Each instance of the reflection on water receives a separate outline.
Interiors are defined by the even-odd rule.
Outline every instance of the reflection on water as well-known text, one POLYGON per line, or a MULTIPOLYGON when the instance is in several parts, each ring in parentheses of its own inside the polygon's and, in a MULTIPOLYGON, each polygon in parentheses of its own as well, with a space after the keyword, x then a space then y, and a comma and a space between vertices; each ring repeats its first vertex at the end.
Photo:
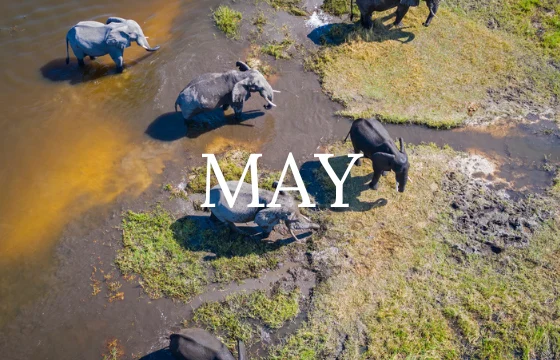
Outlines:
MULTIPOLYGON (((91 14, 102 14, 93 3, 65 12, 70 5, 38 0, 33 7, 11 5, 4 13, 3 22, 23 21, 22 31, 7 35, 2 32, 1 49, 3 53, 1 90, 8 106, 0 121, 0 213, 2 217, 0 228, 0 325, 21 302, 27 301, 40 286, 52 257, 52 248, 65 224, 91 207, 109 203, 122 193, 139 194, 151 183, 154 174, 161 173, 164 161, 170 157, 172 146, 153 146, 143 140, 141 128, 130 120, 140 113, 146 101, 158 91, 153 72, 148 70, 148 62, 157 60, 157 54, 150 54, 135 45, 125 51, 126 71, 121 75, 115 75, 114 64, 108 56, 89 61, 84 69, 78 68, 75 58, 71 55, 71 64, 66 67, 61 45, 51 49, 52 44, 63 44, 66 31, 75 22, 91 18, 91 14), (52 27, 51 32, 42 31, 39 26, 52 27), (32 53, 33 61, 27 60, 32 53)), ((111 14, 124 10, 138 21, 154 45, 168 41, 173 18, 179 13, 180 1, 129 8, 133 1, 118 6, 106 4, 111 14)), ((95 20, 104 21, 107 15, 99 15, 95 20)))

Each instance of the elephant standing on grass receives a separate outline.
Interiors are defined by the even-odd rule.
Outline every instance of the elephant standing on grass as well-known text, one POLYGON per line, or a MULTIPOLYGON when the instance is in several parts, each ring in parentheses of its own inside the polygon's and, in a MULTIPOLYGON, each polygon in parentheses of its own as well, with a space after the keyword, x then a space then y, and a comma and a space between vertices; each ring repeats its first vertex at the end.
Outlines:
MULTIPOLYGON (((292 196, 281 191, 276 202, 281 207, 248 207, 252 200, 252 189, 250 184, 244 183, 243 182, 233 208, 230 208, 219 184, 210 190, 210 203, 215 205, 215 207, 210 208, 212 215, 220 221, 227 224, 233 229, 240 232, 234 225, 236 223, 243 223, 254 221, 263 231, 263 237, 266 238, 280 222, 284 222, 290 231, 293 238, 297 241, 297 238, 293 232, 293 228, 303 230, 309 229, 318 230, 320 226, 311 222, 299 213, 299 209, 292 196)), ((264 204, 270 204, 274 195, 272 191, 259 189, 259 203, 264 204)), ((227 183, 230 193, 234 194, 239 182, 235 181, 228 181, 227 183)))
MULTIPOLYGON (((179 334, 172 334, 170 337, 170 343, 169 348, 175 359, 180 360, 235 360, 235 358, 223 343, 213 335, 203 329, 195 328, 182 330, 179 334)), ((244 343, 239 339, 238 346, 239 360, 246 360, 246 353, 244 343)))
POLYGON ((231 106, 234 110, 236 119, 240 121, 244 102, 250 98, 252 92, 258 92, 266 101, 265 109, 269 109, 276 106, 273 102, 274 93, 279 91, 273 90, 263 75, 257 70, 252 69, 243 62, 239 61, 235 65, 239 67, 239 70, 233 70, 223 73, 209 73, 201 75, 192 80, 180 93, 175 103, 175 111, 178 111, 179 105, 186 125, 190 119, 198 114, 216 109, 220 107, 225 111, 231 106))
MULTIPOLYGON (((373 27, 372 16, 373 12, 378 12, 385 11, 392 8, 397 7, 396 16, 394 26, 402 27, 402 21, 411 6, 418 6, 420 1, 421 0, 355 0, 361 14, 361 25, 365 28, 370 29, 373 27)), ((438 11, 440 0, 426 0, 427 5, 430 12, 427 19, 423 25, 428 27, 438 11)), ((351 0, 351 10, 353 6, 353 0, 351 0)), ((353 21, 353 13, 351 13, 352 19, 353 21)))
POLYGON ((66 37, 66 47, 67 53, 66 64, 70 63, 68 45, 70 45, 77 59, 80 66, 84 66, 84 57, 89 56, 92 60, 99 56, 103 56, 109 54, 115 63, 118 73, 122 72, 124 63, 123 56, 124 49, 130 46, 131 41, 136 41, 138 45, 144 48, 148 51, 156 51, 160 47, 151 48, 148 43, 147 39, 138 23, 133 20, 128 20, 117 17, 110 17, 105 24, 95 21, 83 21, 78 23, 69 30, 66 37))
MULTIPOLYGON (((363 151, 364 157, 371 159, 373 170, 373 176, 369 186, 372 189, 377 190, 380 177, 387 174, 391 170, 395 172, 397 187, 398 192, 404 192, 408 179, 409 163, 408 158, 402 138, 400 139, 400 150, 399 150, 387 131, 379 121, 375 119, 359 119, 354 121, 349 132, 344 141, 350 136, 353 146, 355 155, 363 151)), ((361 159, 357 159, 356 165, 361 167, 361 159)))

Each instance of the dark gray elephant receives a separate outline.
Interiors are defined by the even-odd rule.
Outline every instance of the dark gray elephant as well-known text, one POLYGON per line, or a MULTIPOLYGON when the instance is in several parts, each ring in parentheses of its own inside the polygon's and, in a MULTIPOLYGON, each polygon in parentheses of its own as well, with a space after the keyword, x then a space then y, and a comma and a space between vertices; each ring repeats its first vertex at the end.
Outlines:
MULTIPOLYGON (((302 230, 310 229, 317 230, 321 227, 300 214, 299 209, 292 196, 281 191, 277 199, 276 203, 282 205, 279 207, 247 207, 252 201, 252 189, 250 184, 243 182, 241 188, 233 208, 230 208, 219 184, 210 190, 210 204, 215 204, 215 207, 210 208, 213 217, 224 223, 228 224, 232 229, 239 231, 234 224, 254 221, 263 231, 263 237, 267 237, 280 222, 285 222, 293 237, 297 242, 297 238, 293 232, 293 229, 302 230)), ((262 189, 259 189, 259 203, 264 204, 271 204, 274 192, 262 189)), ((238 185, 239 181, 228 181, 227 183, 230 193, 234 193, 238 185)))
POLYGON ((98 56, 103 56, 109 54, 115 63, 118 72, 122 72, 124 62, 123 57, 124 49, 130 46, 132 41, 136 41, 138 45, 144 48, 148 51, 155 51, 159 49, 159 45, 153 48, 149 46, 147 39, 138 23, 133 20, 128 20, 117 17, 110 17, 105 24, 95 21, 83 21, 78 23, 69 30, 66 37, 66 48, 67 52, 66 65, 70 61, 69 56, 68 45, 70 45, 77 59, 80 66, 84 66, 84 57, 89 56, 92 60, 98 56))
POLYGON ((179 106, 186 124, 191 118, 198 114, 216 109, 221 107, 225 111, 231 106, 234 110, 236 119, 240 120, 242 112, 244 101, 248 100, 252 92, 258 92, 266 101, 265 109, 269 109, 276 106, 273 102, 274 93, 279 91, 273 90, 263 75, 257 70, 251 69, 244 63, 239 60, 236 64, 240 70, 233 70, 222 73, 207 73, 199 76, 192 80, 180 93, 175 103, 175 111, 178 111, 177 107, 179 106))
MULTIPOLYGON (((234 356, 220 340, 205 330, 197 328, 186 329, 177 334, 170 335, 170 343, 169 348, 175 359, 180 360, 235 360, 234 356)), ((238 346, 239 360, 246 360, 246 353, 244 343, 239 339, 238 346)))
MULTIPOLYGON (((348 134, 344 141, 350 136, 356 154, 363 152, 364 156, 372 161, 373 173, 372 181, 369 185, 370 188, 376 190, 381 176, 392 170, 396 173, 397 190, 404 193, 408 178, 409 164, 408 159, 402 138, 399 139, 401 149, 399 150, 387 131, 379 121, 375 119, 359 119, 354 121, 348 134)), ((361 166, 360 158, 355 164, 361 166)))
MULTIPOLYGON (((396 26, 402 26, 402 21, 411 6, 418 6, 420 1, 421 0, 355 0, 361 14, 361 25, 365 28, 370 29, 373 27, 372 16, 373 12, 378 12, 385 11, 392 8, 397 7, 396 17, 394 24, 396 26)), ((430 11, 427 19, 423 25, 428 27, 438 11, 440 0, 425 0, 430 11)), ((353 7, 352 2, 354 1, 351 0, 351 8, 353 7)), ((352 14, 352 21, 353 19, 353 12, 352 14)))

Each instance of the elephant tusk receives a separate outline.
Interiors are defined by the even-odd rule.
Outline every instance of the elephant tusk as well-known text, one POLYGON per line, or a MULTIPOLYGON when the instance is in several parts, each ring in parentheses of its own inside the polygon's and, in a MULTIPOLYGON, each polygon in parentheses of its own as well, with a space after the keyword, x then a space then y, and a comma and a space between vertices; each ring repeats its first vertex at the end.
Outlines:
POLYGON ((396 190, 398 193, 398 188, 399 184, 400 183, 396 182, 396 190))
POLYGON ((300 214, 304 219, 310 222, 312 221, 309 219, 309 218, 302 214, 300 214))
POLYGON ((273 89, 272 91, 275 93, 281 93, 281 91, 275 90, 273 89))
POLYGON ((147 39, 149 39, 149 37, 147 36, 143 36, 147 39))
POLYGON ((298 239, 297 237, 294 233, 291 227, 291 223, 286 222, 287 228, 288 226, 289 231, 292 236, 295 242, 296 241, 297 243, 298 239))
POLYGON ((271 106, 273 107, 277 107, 278 106, 270 101, 271 100, 266 99, 267 103, 271 106))
POLYGON ((408 175, 408 181, 411 183, 413 183, 412 177, 411 179, 408 175))

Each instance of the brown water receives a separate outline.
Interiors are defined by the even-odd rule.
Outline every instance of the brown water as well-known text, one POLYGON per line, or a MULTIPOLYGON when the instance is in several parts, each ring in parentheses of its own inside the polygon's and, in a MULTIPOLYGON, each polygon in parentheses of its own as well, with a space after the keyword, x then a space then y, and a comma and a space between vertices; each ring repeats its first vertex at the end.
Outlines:
MULTIPOLYGON (((181 162, 187 155, 199 159, 202 152, 217 152, 229 145, 242 146, 248 150, 263 152, 265 164, 280 167, 291 150, 300 161, 311 156, 320 144, 333 139, 343 139, 350 123, 332 115, 340 107, 327 100, 313 74, 303 72, 301 65, 295 62, 276 62, 280 74, 274 79, 274 87, 282 91, 275 100, 279 107, 269 112, 262 112, 263 101, 256 96, 247 103, 245 121, 235 125, 217 113, 211 116, 217 129, 203 133, 185 132, 181 118, 172 112, 176 95, 193 77, 201 73, 229 70, 247 52, 248 42, 227 40, 216 31, 208 14, 220 1, 91 1, 29 0, 0 3, 0 89, 3 107, 0 120, 0 327, 16 318, 14 327, 7 328, 4 334, 15 339, 31 334, 41 334, 35 345, 15 353, 15 344, 8 342, 14 358, 72 358, 76 351, 88 351, 82 358, 97 358, 100 340, 111 327, 110 319, 123 317, 115 327, 125 333, 125 325, 144 316, 144 328, 158 321, 159 312, 143 313, 127 305, 106 310, 98 320, 101 310, 85 310, 78 304, 84 299, 68 297, 63 293, 76 284, 87 284, 92 260, 78 258, 81 236, 90 239, 117 203, 139 196, 155 182, 161 181, 160 175, 170 161, 181 162), (111 15, 133 18, 141 24, 152 46, 161 45, 161 51, 150 54, 134 45, 125 52, 126 71, 116 76, 111 58, 102 57, 80 70, 72 55, 70 66, 65 65, 65 34, 72 25, 81 20, 104 20, 111 15), (63 261, 56 263, 54 251, 66 226, 73 238, 63 261), (63 345, 65 337, 75 336, 71 344, 63 345), (95 346, 88 345, 87 338, 96 339, 95 346), (18 327, 24 323, 30 326, 24 330, 18 327)), ((551 163, 560 161, 560 138, 543 130, 544 126, 555 130, 553 123, 545 121, 516 127, 494 127, 485 132, 466 130, 440 132, 413 126, 388 126, 390 133, 413 143, 434 142, 485 155, 500 163, 497 175, 509 181, 515 189, 541 190, 551 182, 552 174, 543 170, 545 154, 551 163)), ((296 37, 312 46, 302 21, 279 13, 280 21, 290 22, 296 37)), ((87 285, 80 294, 88 294, 87 285)))

